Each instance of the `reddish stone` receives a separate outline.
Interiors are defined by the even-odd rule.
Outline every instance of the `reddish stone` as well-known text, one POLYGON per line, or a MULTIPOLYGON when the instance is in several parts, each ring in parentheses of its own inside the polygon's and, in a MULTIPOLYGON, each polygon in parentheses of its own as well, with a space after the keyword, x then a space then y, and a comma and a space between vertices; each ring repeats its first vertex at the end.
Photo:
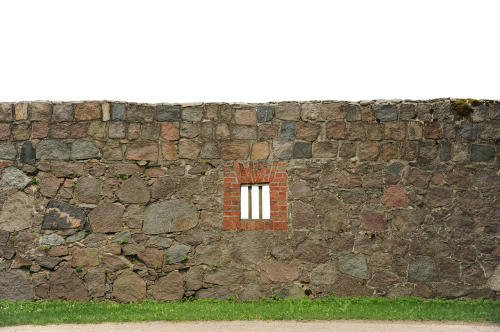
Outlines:
POLYGON ((87 123, 76 123, 71 126, 71 138, 83 138, 87 136, 87 123))
POLYGON ((128 149, 126 158, 129 160, 145 160, 153 162, 158 162, 158 143, 135 143, 130 145, 128 149))
POLYGON ((391 123, 386 123, 384 129, 384 138, 388 140, 403 140, 405 137, 406 132, 405 127, 405 123, 401 122, 393 122, 391 123))
POLYGON ((384 144, 381 146, 381 156, 383 160, 388 161, 399 158, 398 157, 398 143, 393 142, 389 142, 384 144))
POLYGON ((443 138, 443 133, 441 128, 441 124, 437 122, 432 122, 430 123, 426 123, 424 128, 425 130, 425 136, 426 138, 435 139, 439 139, 443 138))
POLYGON ((54 301, 59 299, 68 301, 72 300, 79 301, 89 301, 89 295, 82 281, 67 264, 60 268, 56 270, 50 277, 50 300, 54 301))
POLYGON ((52 174, 50 173, 43 172, 39 172, 37 176, 37 184, 41 187, 40 191, 42 195, 49 197, 55 197, 59 189, 60 185, 60 180, 52 174))
POLYGON ((299 274, 297 265, 293 265, 274 261, 266 261, 260 265, 262 271, 261 277, 261 281, 262 278, 272 281, 270 282, 275 282, 284 283, 293 281, 299 279, 299 274))
POLYGON ((338 152, 339 144, 335 142, 318 142, 313 144, 313 150, 312 154, 313 158, 334 158, 336 157, 338 152))
POLYGON ((320 128, 319 125, 313 123, 301 121, 299 121, 296 126, 296 138, 302 140, 308 141, 310 142, 315 141, 318 136, 320 132, 320 128))
POLYGON ((51 247, 49 251, 48 250, 48 255, 52 257, 64 256, 68 255, 68 247, 66 246, 54 246, 56 247, 51 247))
POLYGON ((34 123, 32 124, 33 134, 30 136, 33 138, 44 138, 48 136, 49 134, 49 124, 47 123, 34 123))
POLYGON ((378 231, 385 230, 387 227, 387 222, 383 214, 375 212, 369 211, 368 212, 364 212, 362 215, 362 220, 363 228, 367 230, 371 230, 378 231))
POLYGON ((395 207, 407 207, 408 205, 405 192, 404 189, 398 186, 390 186, 384 190, 384 194, 381 198, 381 203, 388 206, 395 207))
POLYGON ((162 269, 163 265, 164 257, 164 252, 155 248, 145 248, 139 252, 137 256, 139 260, 140 260, 150 268, 154 268, 158 267, 158 269, 162 269))
POLYGON ((432 208, 443 207, 450 207, 452 204, 453 192, 450 188, 444 187, 432 187, 427 190, 427 194, 425 196, 426 203, 432 208))
POLYGON ((236 110, 235 115, 234 113, 235 120, 237 124, 254 126, 257 125, 257 114, 255 109, 251 109, 247 110, 236 110))
POLYGON ((252 147, 251 159, 254 160, 260 160, 267 159, 269 155, 269 144, 266 140, 261 142, 256 142, 252 147))
POLYGON ((407 183, 423 189, 427 188, 432 177, 432 173, 427 171, 422 170, 418 168, 410 168, 406 176, 407 183))
POLYGON ((97 249, 89 249, 83 248, 81 249, 73 249, 72 252, 72 267, 75 268, 79 266, 84 267, 89 267, 98 266, 99 264, 99 259, 97 249))
POLYGON ((0 140, 8 140, 10 137, 10 124, 8 123, 0 123, 0 140))
POLYGON ((161 177, 165 175, 166 174, 166 170, 156 167, 154 168, 150 168, 146 169, 146 175, 150 177, 161 177))
POLYGON ((370 281, 369 280, 368 286, 375 287, 384 287, 397 283, 399 280, 397 276, 391 273, 387 272, 383 270, 379 270, 370 281))
POLYGON ((53 138, 58 138, 60 139, 69 137, 71 132, 71 127, 67 125, 58 124, 54 124, 51 126, 50 135, 53 138))
POLYGON ((329 139, 344 139, 346 134, 346 123, 342 121, 331 121, 326 124, 326 137, 329 139))
POLYGON ((100 205, 96 208, 89 212, 88 216, 90 224, 94 233, 110 233, 119 232, 123 230, 123 214, 125 209, 123 205, 119 204, 104 203, 100 205))
POLYGON ((162 142, 161 145, 162 159, 165 160, 177 160, 177 149, 174 143, 172 142, 162 142))
POLYGON ((153 289, 153 296, 155 300, 162 301, 175 301, 180 300, 184 295, 183 278, 177 270, 170 273, 165 277, 159 278, 156 282, 153 289))
POLYGON ((101 108, 99 102, 87 102, 83 103, 78 103, 75 109, 75 119, 76 121, 80 121, 96 119, 100 119, 101 117, 101 108))
POLYGON ((415 159, 416 152, 417 146, 414 142, 406 142, 402 144, 401 149, 401 159, 409 161, 415 159))
POLYGON ((419 297, 425 299, 430 298, 432 294, 432 290, 425 286, 419 285, 415 285, 415 289, 413 295, 414 296, 419 297))
POLYGON ((346 114, 343 103, 326 103, 320 105, 320 112, 321 116, 324 120, 328 120, 341 119, 345 118, 346 114))
POLYGON ((179 138, 179 130, 174 123, 165 122, 161 124, 161 136, 166 140, 178 140, 179 138))
POLYGON ((358 156, 361 162, 362 161, 373 161, 377 160, 379 153, 379 149, 378 145, 374 142, 362 142, 364 143, 360 143, 359 148, 358 156))
POLYGON ((347 140, 354 141, 360 141, 365 140, 366 136, 366 132, 365 130, 364 123, 362 122, 351 122, 349 125, 346 137, 347 140))
POLYGON ((374 291, 368 287, 360 284, 354 280, 348 277, 343 277, 340 281, 338 287, 335 291, 335 296, 339 298, 349 296, 359 296, 363 297, 372 296, 374 291))
POLYGON ((134 272, 130 270, 126 270, 121 274, 120 274, 113 284, 113 288, 112 299, 116 300, 123 303, 134 302, 141 302, 146 299, 146 282, 134 272))
POLYGON ((233 142, 223 143, 221 147, 221 155, 222 159, 227 160, 247 159, 250 151, 249 146, 247 141, 231 141, 233 142))
POLYGON ((125 138, 125 132, 126 128, 125 127, 125 123, 122 121, 111 121, 109 124, 108 133, 108 137, 111 138, 125 138))
POLYGON ((382 139, 382 132, 380 124, 376 123, 369 123, 367 126, 367 136, 368 140, 377 141, 382 139))

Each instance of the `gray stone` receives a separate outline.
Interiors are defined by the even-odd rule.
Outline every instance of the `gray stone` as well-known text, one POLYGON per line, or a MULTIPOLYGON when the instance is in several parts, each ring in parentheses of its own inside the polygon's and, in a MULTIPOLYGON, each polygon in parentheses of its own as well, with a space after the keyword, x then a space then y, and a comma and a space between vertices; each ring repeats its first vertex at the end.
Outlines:
POLYGON ((94 298, 99 298, 104 296, 106 290, 105 286, 106 280, 106 274, 104 273, 104 269, 100 267, 90 268, 85 275, 85 283, 88 291, 90 295, 94 298))
POLYGON ((375 118, 381 121, 394 121, 398 120, 397 108, 396 105, 382 104, 378 104, 374 105, 374 112, 375 118))
POLYGON ((184 231, 195 227, 198 223, 198 214, 196 208, 193 204, 183 200, 170 200, 172 201, 158 202, 149 205, 146 211, 143 227, 143 234, 158 234, 168 232, 175 232, 184 231))
POLYGON ((200 156, 203 159, 216 159, 220 158, 220 154, 219 149, 217 142, 213 141, 212 141, 205 143, 205 144, 202 148, 200 156))
POLYGON ((312 144, 311 142, 307 142, 297 141, 294 146, 293 151, 293 158, 311 158, 312 156, 312 144))
POLYGON ((433 257, 423 256, 419 257, 410 264, 408 275, 408 282, 434 282, 439 281, 439 270, 436 261, 433 257))
POLYGON ((203 109, 200 107, 187 107, 189 108, 184 108, 182 111, 182 120, 186 121, 195 122, 199 122, 202 120, 203 116, 203 109))
POLYGON ((8 198, 5 202, 2 210, 0 213, 0 230, 8 231, 9 232, 13 232, 28 228, 32 226, 32 215, 33 205, 28 196, 23 192, 17 192, 8 198))
POLYGON ((130 179, 115 192, 116 197, 123 203, 132 203, 143 204, 149 202, 151 196, 150 192, 150 188, 146 185, 145 181, 135 175, 130 179))
POLYGON ((451 153, 452 143, 448 141, 441 141, 440 152, 440 160, 443 161, 447 161, 451 160, 451 153))
POLYGON ((73 243, 82 240, 84 237, 85 239, 85 233, 86 232, 82 231, 70 236, 66 239, 67 244, 68 243, 73 243))
POLYGON ((338 259, 339 268, 340 272, 359 278, 364 279, 368 279, 368 268, 366 262, 366 258, 364 254, 355 255, 342 253, 338 259))
POLYGON ((123 303, 134 302, 141 302, 145 299, 147 294, 146 291, 147 286, 146 282, 135 273, 130 270, 126 270, 126 271, 119 275, 117 279, 113 282, 113 289, 112 298, 118 301, 123 303))
POLYGON ((276 112, 276 117, 279 119, 287 121, 298 121, 300 118, 301 114, 301 110, 298 104, 296 103, 291 102, 289 103, 285 103, 281 105, 276 106, 275 110, 276 112))
POLYGON ((1 144, 0 145, 0 159, 3 160, 15 160, 17 155, 17 152, 15 146, 8 143, 3 143, 1 144))
POLYGON ((26 141, 23 145, 21 149, 20 157, 19 159, 21 163, 28 164, 34 164, 36 157, 36 149, 35 149, 30 141, 26 141))
POLYGON ((483 188, 492 187, 492 188, 500 186, 500 179, 498 175, 494 171, 490 170, 476 170, 475 174, 474 175, 474 184, 479 188, 483 188))
POLYGON ((125 118, 125 105, 123 104, 113 104, 112 109, 112 120, 117 121, 123 121, 125 118))
POLYGON ((471 151, 471 161, 476 162, 493 162, 495 157, 495 147, 493 146, 486 145, 472 144, 471 151))
POLYGON ((385 173, 386 172, 394 174, 399 175, 399 174, 404 167, 405 166, 401 163, 397 162, 392 164, 385 169, 385 173))
POLYGON ((8 167, 3 170, 2 178, 0 181, 0 186, 6 189, 11 188, 19 189, 20 190, 25 187, 31 182, 31 178, 27 177, 22 171, 14 167, 8 167))
POLYGON ((460 135, 466 139, 469 140, 473 141, 475 140, 477 136, 478 126, 477 124, 472 124, 467 122, 463 122, 460 127, 460 135))
POLYGON ((294 122, 283 122, 281 126, 280 135, 280 139, 293 140, 295 139, 295 133, 296 123, 294 122))
POLYGON ((159 121, 167 121, 180 120, 181 116, 181 106, 167 105, 158 105, 156 108, 156 120, 159 121))
POLYGON ((288 160, 291 159, 293 147, 293 141, 275 140, 273 142, 273 153, 276 158, 284 160, 288 160))
POLYGON ((356 121, 360 121, 361 119, 361 109, 359 105, 355 104, 348 104, 345 106, 346 116, 346 120, 350 122, 356 121))
POLYGON ((58 246, 64 243, 64 239, 62 237, 55 233, 49 235, 48 234, 44 234, 42 237, 42 243, 43 245, 58 246))
POLYGON ((484 140, 490 140, 495 141, 499 139, 500 139, 500 122, 497 121, 493 122, 493 121, 489 123, 485 123, 482 127, 480 135, 480 138, 484 140))
POLYGON ((473 289, 472 287, 468 286, 459 285, 455 285, 450 283, 441 283, 437 285, 435 293, 437 298, 445 298, 452 299, 462 297, 471 293, 472 293, 473 289))
POLYGON ((72 146, 71 153, 71 160, 75 160, 86 159, 96 158, 100 157, 99 150, 91 139, 79 139, 74 142, 72 146))
POLYGON ((205 277, 205 282, 219 285, 223 285, 244 284, 245 280, 245 276, 243 270, 239 268, 231 266, 229 267, 222 267, 215 269, 217 270, 208 271, 205 277))
POLYGON ((188 290, 198 290, 203 287, 203 279, 205 272, 204 267, 202 266, 194 266, 189 269, 186 275, 186 286, 188 290))
POLYGON ((187 256, 188 252, 190 251, 191 247, 184 245, 175 245, 167 250, 167 252, 169 256, 169 262, 172 263, 178 263, 183 261, 185 256, 187 256))
POLYGON ((146 242, 146 246, 149 247, 153 247, 168 248, 172 245, 173 239, 169 238, 162 237, 158 236, 153 236, 146 242))
POLYGON ((304 290, 294 283, 293 285, 285 285, 280 289, 277 291, 276 296, 280 298, 292 298, 298 300, 299 300, 305 296, 304 290))
POLYGON ((196 292, 195 297, 197 299, 207 299, 212 298, 223 299, 227 299, 230 297, 234 297, 236 296, 235 292, 229 289, 229 287, 216 287, 218 288, 213 287, 215 288, 204 289, 200 289, 200 290, 196 292))
POLYGON ((337 281, 339 277, 338 269, 332 264, 324 264, 318 266, 312 270, 310 280, 311 285, 334 285, 337 281))
POLYGON ((127 241, 123 243, 131 243, 132 241, 131 234, 129 230, 125 230, 118 233, 113 237, 112 242, 122 243, 120 242, 125 241, 127 241))
POLYGON ((35 261, 42 267, 50 269, 54 269, 59 263, 63 261, 64 260, 58 257, 35 257, 35 261))
POLYGON ((451 113, 451 104, 448 100, 444 102, 436 103, 433 106, 434 114, 434 118, 438 119, 439 120, 443 120, 448 117, 451 113))
POLYGON ((150 123, 153 122, 156 116, 156 106, 149 104, 129 104, 125 111, 125 119, 130 122, 150 123))
POLYGON ((274 116, 274 106, 258 106, 257 109, 257 119, 259 123, 262 123, 270 121, 274 116))
POLYGON ((0 274, 0 300, 19 301, 30 301, 33 299, 34 295, 26 278, 18 271, 13 270, 9 270, 0 274))
POLYGON ((62 229, 79 228, 83 229, 85 223, 86 215, 84 211, 66 203, 54 200, 51 200, 48 205, 43 221, 42 225, 42 229, 62 229))
POLYGON ((38 146, 36 150, 36 154, 37 158, 42 160, 47 159, 68 160, 70 156, 70 151, 67 144, 59 141, 49 140, 43 140, 38 146))
POLYGON ((493 290, 498 292, 499 290, 500 292, 500 263, 495 269, 493 273, 487 282, 487 286, 493 290))

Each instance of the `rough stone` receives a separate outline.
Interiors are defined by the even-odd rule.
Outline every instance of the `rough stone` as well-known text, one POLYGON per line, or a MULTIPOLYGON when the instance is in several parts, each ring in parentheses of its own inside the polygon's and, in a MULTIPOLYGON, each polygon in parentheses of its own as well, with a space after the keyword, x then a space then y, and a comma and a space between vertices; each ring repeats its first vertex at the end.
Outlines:
POLYGON ((367 279, 369 275, 368 273, 368 269, 365 255, 361 254, 357 255, 350 254, 344 253, 346 254, 341 254, 338 258, 339 271, 346 274, 362 279, 367 279))
POLYGON ((10 128, 10 124, 8 123, 0 123, 0 140, 8 140, 10 137, 11 133, 10 128))
POLYGON ((315 228, 318 223, 317 215, 314 209, 311 205, 300 202, 293 203, 292 213, 291 218, 292 216, 292 223, 295 229, 315 228))
POLYGON ((500 264, 499 266, 498 264, 493 273, 490 277, 487 282, 487 286, 491 289, 498 292, 499 290, 500 292, 500 264))
POLYGON ((198 290, 202 288, 203 286, 203 280, 205 273, 205 271, 203 266, 195 266, 190 268, 186 274, 185 279, 186 286, 188 290, 198 290))
POLYGON ((149 247, 153 247, 168 248, 172 245, 173 241, 173 239, 159 236, 153 236, 146 242, 146 246, 149 247))
POLYGON ((66 229, 83 228, 85 221, 86 216, 84 211, 73 206, 69 204, 59 201, 51 200, 48 205, 43 221, 42 225, 42 229, 66 229))
POLYGON ((98 266, 99 264, 99 258, 98 254, 97 249, 91 249, 84 248, 80 249, 74 249, 72 252, 72 267, 75 268, 79 266, 82 267, 91 267, 98 266))
POLYGON ((324 264, 316 267, 311 271, 310 282, 311 285, 317 285, 315 286, 324 285, 335 285, 340 275, 336 267, 332 264, 324 264))
POLYGON ((269 150, 269 143, 265 141, 261 141, 263 142, 256 142, 252 147, 251 159, 254 160, 260 160, 267 159, 269 155, 270 151, 269 150))
POLYGON ((439 281, 439 269, 436 262, 435 258, 426 256, 419 257, 410 264, 408 275, 408 282, 434 282, 439 281))
POLYGON ((393 123, 389 123, 385 124, 384 129, 384 139, 391 140, 396 140, 400 141, 405 139, 406 133, 405 123, 401 122, 397 122, 393 123))
POLYGON ((174 193, 175 187, 175 186, 171 178, 167 177, 162 177, 155 181, 152 187, 152 197, 155 199, 159 199, 170 198, 170 196, 174 193))
POLYGON ((445 298, 452 299, 462 297, 471 293, 472 293, 473 289, 472 287, 468 286, 458 285, 454 285, 450 283, 441 283, 436 286, 435 296, 438 298, 445 298))
POLYGON ((477 124, 473 124, 466 122, 462 122, 461 126, 460 127, 460 135, 466 139, 471 141, 475 140, 477 136, 478 126, 477 124))
POLYGON ((60 236, 58 234, 52 233, 54 234, 44 234, 42 237, 42 244, 46 245, 55 246, 59 246, 64 243, 64 239, 60 236))
POLYGON ((173 232, 184 231, 195 227, 198 223, 198 214, 194 205, 183 200, 174 200, 170 201, 153 203, 147 207, 143 228, 143 232, 146 234, 158 234, 166 232, 173 232))
POLYGON ((493 146, 486 145, 472 144, 471 151, 471 161, 476 162, 493 162, 495 158, 495 147, 493 146))
POLYGON ((202 120, 203 116, 203 109, 200 107, 195 107, 187 107, 182 109, 182 120, 186 121, 195 122, 199 122, 202 120))
POLYGON ((123 228, 122 222, 123 218, 123 214, 125 209, 123 205, 119 204, 104 203, 100 205, 96 208, 89 212, 88 216, 89 218, 89 222, 92 228, 92 231, 96 233, 109 233, 120 232, 123 228))
POLYGON ((34 164, 36 157, 36 149, 35 149, 30 141, 26 141, 28 142, 23 143, 20 154, 20 158, 19 159, 21 163, 34 165, 34 164))
POLYGON ((161 301, 176 301, 181 299, 184 295, 183 280, 179 272, 173 271, 165 277, 159 278, 156 282, 154 286, 153 292, 153 296, 156 300, 161 301))
POLYGON ((316 140, 320 132, 320 128, 319 125, 315 124, 309 122, 299 121, 296 127, 296 138, 298 139, 307 141, 312 142, 316 140))
POLYGON ((234 115, 236 123, 242 125, 254 126, 257 125, 257 113, 255 109, 250 109, 246 110, 236 110, 235 114, 234 115))
POLYGON ((345 106, 346 116, 346 120, 350 122, 355 121, 360 121, 361 119, 361 109, 359 105, 355 104, 348 104, 346 105, 345 106))
POLYGON ((226 160, 230 160, 247 159, 250 151, 249 145, 247 141, 233 141, 228 143, 223 143, 221 146, 221 155, 222 159, 226 160))
POLYGON ((263 278, 268 278, 271 282, 275 282, 284 283, 293 281, 299 279, 299 275, 298 266, 275 261, 267 261, 262 263, 260 267, 263 272, 261 274, 261 284, 263 278))
POLYGON ((329 121, 326 125, 326 138, 331 139, 344 139, 346 135, 346 123, 342 121, 329 121))
POLYGON ((85 283, 88 291, 90 295, 94 298, 100 298, 104 297, 106 289, 105 284, 106 280, 106 276, 103 268, 90 268, 85 275, 85 283))
POLYGON ((313 194, 311 190, 304 181, 300 181, 291 186, 291 192, 294 198, 297 199, 301 199, 303 198, 312 196, 313 194))
POLYGON ((150 198, 150 191, 146 184, 143 180, 136 176, 133 176, 115 192, 116 197, 123 203, 142 204, 149 202, 150 198))
MULTIPOLYGON (((201 151, 201 147, 197 142, 189 140, 181 140, 179 144, 179 158, 190 159, 197 159, 201 151)), ((243 142, 246 143, 248 146, 248 142, 243 142)))
POLYGON ((272 124, 266 124, 258 126, 258 139, 261 140, 268 140, 277 137, 278 127, 278 125, 272 124))
POLYGON ((13 270, 9 270, 0 274, 0 300, 17 301, 31 301, 34 296, 33 292, 28 282, 24 276, 18 271, 13 270))
POLYGON ((380 154, 383 160, 388 161, 399 158, 398 157, 398 144, 394 142, 389 142, 381 145, 380 154))
POLYGON ((181 106, 175 105, 158 105, 156 108, 156 120, 159 121, 169 121, 180 120, 181 116, 181 106))
POLYGON ((422 133, 422 125, 420 122, 416 121, 411 121, 409 122, 408 123, 408 140, 421 140, 423 136, 422 133))
POLYGON ((70 151, 67 144, 59 141, 49 140, 44 140, 37 146, 36 153, 36 158, 43 160, 45 159, 68 160, 70 156, 70 151))
POLYGON ((366 139, 366 133, 364 123, 360 122, 355 122, 357 123, 349 123, 346 136, 346 140, 351 141, 362 141, 366 139))
MULTIPOLYGON (((374 287, 386 287, 394 284, 398 282, 399 281, 398 276, 383 270, 380 270, 375 273, 373 277, 368 283, 369 286, 374 287)), ((410 292, 408 293, 411 293, 411 289, 410 292)))
POLYGON ((387 221, 382 213, 373 212, 371 211, 367 211, 362 214, 362 220, 363 228, 368 230, 379 231, 385 230, 387 227, 387 221))
POLYGON ((364 143, 360 143, 359 147, 358 156, 361 162, 362 161, 376 161, 379 155, 379 149, 378 145, 374 142, 362 142, 364 143))
POLYGON ((85 301, 85 302, 89 300, 89 294, 84 285, 82 280, 78 277, 70 267, 67 264, 55 271, 51 276, 49 280, 50 284, 50 300, 54 301, 59 299, 67 301, 85 301))
POLYGON ((267 254, 270 240, 267 234, 259 231, 246 231, 248 232, 236 233, 232 239, 230 253, 233 260, 244 265, 249 266, 259 264, 267 254))
POLYGON ((294 146, 293 151, 293 158, 311 158, 312 156, 312 144, 309 142, 297 141, 294 146))
POLYGON ((129 230, 123 230, 115 235, 112 239, 112 242, 119 243, 130 243, 132 240, 131 234, 129 230))
POLYGON ((123 104, 113 104, 112 106, 111 119, 114 121, 121 121, 125 120, 125 105, 123 104))
POLYGON ((313 263, 320 264, 326 263, 330 259, 329 255, 328 248, 322 244, 310 242, 307 241, 298 245, 296 249, 294 250, 293 255, 298 259, 304 261, 308 261, 313 263))
POLYGON ((396 105, 386 104, 375 104, 374 107, 374 112, 375 118, 381 121, 394 121, 398 120, 398 116, 397 109, 396 105))
POLYGON ((338 288, 335 291, 335 295, 340 298, 348 296, 359 296, 364 297, 373 295, 373 290, 368 287, 361 285, 357 282, 351 278, 345 276, 340 280, 338 288))
POLYGON ((346 117, 346 115, 345 108, 343 103, 322 103, 320 106, 320 112, 322 119, 327 120, 338 119, 342 119, 346 117))
POLYGON ((183 245, 176 245, 166 250, 169 255, 169 259, 170 263, 177 263, 182 262, 187 255, 191 248, 189 246, 183 245))
POLYGON ((127 270, 119 275, 113 284, 113 288, 112 299, 122 303, 135 302, 141 302, 146 299, 146 282, 135 273, 129 270, 127 270))
POLYGON ((331 142, 317 142, 313 144, 312 158, 335 158, 337 155, 339 146, 337 143, 331 142))
POLYGON ((0 230, 11 232, 15 232, 32 227, 32 215, 33 205, 30 199, 25 193, 21 192, 17 192, 9 197, 7 199, 3 205, 3 208, 0 212, 0 230))
POLYGON ((35 261, 39 264, 38 265, 44 268, 50 269, 54 269, 54 267, 58 265, 62 260, 61 258, 55 257, 35 257, 35 261))
POLYGON ((154 105, 142 104, 133 104, 125 109, 125 119, 130 122, 134 122, 149 123, 153 122, 156 116, 156 108, 154 105))
POLYGON ((13 115, 12 104, 6 103, 0 103, 0 122, 11 122, 14 120, 13 115))
POLYGON ((17 189, 22 190, 26 187, 31 183, 31 179, 27 176, 20 170, 15 167, 8 167, 3 170, 2 177, 0 181, 0 186, 4 188, 13 188, 17 189))
POLYGON ((73 121, 74 117, 74 113, 73 106, 70 104, 56 104, 54 105, 53 106, 53 110, 52 121, 57 122, 68 122, 73 121))
POLYGON ((332 231, 337 232, 341 232, 346 230, 347 224, 347 217, 345 212, 344 211, 334 210, 328 210, 325 214, 323 220, 321 224, 323 229, 332 231))
POLYGON ((292 156, 293 142, 289 141, 279 140, 273 140, 273 152, 275 157, 279 159, 285 160, 289 160, 292 156))
POLYGON ((101 107, 99 103, 100 102, 93 101, 95 102, 86 102, 77 104, 74 113, 76 122, 77 121, 83 121, 96 119, 100 119, 101 117, 101 107))
POLYGON ((88 203, 95 204, 99 203, 101 190, 102 185, 100 180, 98 179, 87 177, 83 177, 78 180, 75 189, 75 199, 82 203, 88 203))
POLYGON ((453 192, 450 188, 444 187, 432 187, 427 190, 427 194, 425 196, 425 201, 431 208, 444 207, 450 207, 452 204, 453 192))
POLYGON ((284 104, 277 105, 275 109, 276 113, 276 117, 281 120, 290 121, 297 121, 299 120, 301 115, 301 111, 300 106, 296 103, 282 103, 284 104))
POLYGON ((17 155, 17 152, 15 146, 11 144, 7 143, 4 143, 0 144, 0 159, 5 160, 15 160, 17 155))
POLYGON ((257 109, 257 119, 258 123, 262 123, 266 122, 271 121, 274 116, 274 106, 258 106, 257 109))
POLYGON ((279 139, 293 140, 295 139, 296 125, 296 123, 294 122, 284 122, 281 124, 280 135, 279 139))
POLYGON ((404 189, 398 186, 390 186, 385 189, 384 192, 383 196, 381 198, 381 203, 387 206, 394 207, 408 207, 406 196, 404 189))
POLYGON ((205 278, 205 282, 213 284, 221 285, 225 285, 244 284, 245 280, 244 273, 242 269, 235 267, 232 266, 228 267, 221 267, 211 271, 207 271, 205 278))
POLYGON ((12 138, 16 141, 22 141, 29 140, 31 132, 30 128, 28 124, 23 123, 21 124, 13 124, 12 127, 12 138))

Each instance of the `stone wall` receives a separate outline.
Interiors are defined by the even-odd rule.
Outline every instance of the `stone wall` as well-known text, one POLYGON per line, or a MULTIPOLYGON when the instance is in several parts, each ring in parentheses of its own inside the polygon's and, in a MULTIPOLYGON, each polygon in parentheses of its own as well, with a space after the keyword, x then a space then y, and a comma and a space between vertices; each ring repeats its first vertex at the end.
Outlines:
POLYGON ((175 300, 183 297, 256 299, 276 295, 281 297, 366 296, 403 296, 498 299, 500 295, 500 179, 499 174, 500 102, 440 99, 427 101, 382 100, 355 102, 324 101, 257 104, 143 104, 112 102, 34 102, 0 103, 0 299, 39 299, 139 301, 144 299, 175 300), (271 220, 239 221, 239 186, 243 183, 270 182, 273 187, 271 220))

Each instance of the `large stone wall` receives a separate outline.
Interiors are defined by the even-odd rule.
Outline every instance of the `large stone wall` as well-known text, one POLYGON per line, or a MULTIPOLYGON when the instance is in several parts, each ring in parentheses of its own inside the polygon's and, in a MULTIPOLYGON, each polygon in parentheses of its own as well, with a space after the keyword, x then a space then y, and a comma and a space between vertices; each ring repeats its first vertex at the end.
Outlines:
POLYGON ((256 104, 142 104, 111 102, 36 102, 0 103, 0 299, 111 299, 120 303, 145 299, 174 300, 184 297, 257 299, 274 295, 282 297, 365 296, 403 296, 498 299, 500 295, 500 179, 499 174, 500 104, 496 101, 438 99, 427 101, 385 100, 354 102, 323 101, 256 104), (240 184, 261 181, 275 185, 272 200, 273 220, 243 222, 239 220, 238 195, 240 184))

